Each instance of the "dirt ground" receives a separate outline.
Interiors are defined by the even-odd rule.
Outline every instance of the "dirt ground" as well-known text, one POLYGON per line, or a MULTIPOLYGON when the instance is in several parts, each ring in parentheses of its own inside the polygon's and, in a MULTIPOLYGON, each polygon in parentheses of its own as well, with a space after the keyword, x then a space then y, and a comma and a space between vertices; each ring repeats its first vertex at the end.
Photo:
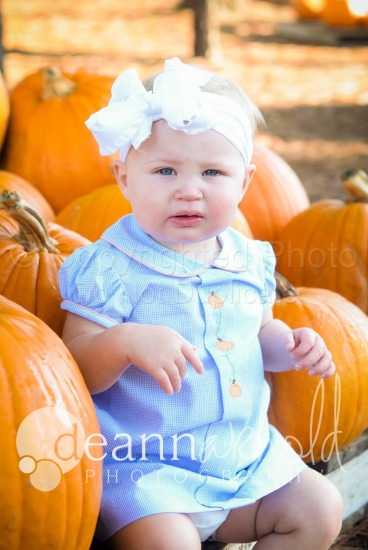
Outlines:
POLYGON ((2 0, 5 51, 4 74, 9 87, 37 68, 49 64, 70 69, 80 67, 115 75, 130 66, 136 67, 142 78, 162 67, 162 59, 177 56, 188 62, 203 64, 238 81, 262 110, 267 123, 267 130, 259 133, 257 139, 269 145, 293 167, 303 183, 312 201, 327 197, 344 197, 339 175, 345 169, 357 167, 368 170, 368 26, 360 41, 344 41, 341 32, 336 33, 336 43, 324 45, 325 28, 318 34, 313 23, 305 24, 316 35, 309 44, 287 36, 282 28, 296 29, 297 16, 288 0, 237 0, 237 9, 233 11, 222 10, 219 16, 220 28, 217 45, 211 59, 193 58, 193 15, 191 9, 177 10, 179 0, 142 0, 135 2, 124 0, 97 0, 92 4, 87 0, 60 0, 56 3, 48 0, 2 0))

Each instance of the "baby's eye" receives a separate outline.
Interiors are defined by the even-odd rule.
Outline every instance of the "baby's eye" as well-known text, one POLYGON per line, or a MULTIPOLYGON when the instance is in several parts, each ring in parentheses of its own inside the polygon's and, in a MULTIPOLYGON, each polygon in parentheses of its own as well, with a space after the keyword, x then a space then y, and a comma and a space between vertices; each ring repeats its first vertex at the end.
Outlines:
POLYGON ((218 170, 214 169, 209 169, 205 171, 204 171, 203 175, 210 176, 215 176, 219 174, 220 172, 218 170))
POLYGON ((175 174, 175 170, 170 168, 163 168, 159 170, 158 169, 158 173, 165 176, 168 175, 168 176, 173 175, 175 174))

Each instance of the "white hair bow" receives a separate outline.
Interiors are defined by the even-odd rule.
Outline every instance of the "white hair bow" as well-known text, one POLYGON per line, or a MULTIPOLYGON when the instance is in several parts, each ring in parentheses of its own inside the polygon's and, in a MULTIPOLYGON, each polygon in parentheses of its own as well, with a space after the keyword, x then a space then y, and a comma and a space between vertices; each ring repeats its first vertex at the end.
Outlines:
POLYGON ((131 145, 136 149, 150 136, 153 122, 164 118, 171 128, 189 134, 197 134, 209 129, 215 129, 229 139, 239 150, 248 163, 251 153, 252 132, 249 124, 244 125, 244 114, 235 102, 225 97, 210 93, 202 92, 200 88, 206 84, 213 76, 210 72, 183 64, 178 58, 173 58, 165 62, 164 71, 155 78, 152 92, 146 91, 135 70, 130 68, 124 72, 115 80, 111 91, 112 95, 108 106, 91 115, 85 124, 93 134, 99 146, 101 155, 109 155, 119 150, 121 161, 125 160, 131 145))

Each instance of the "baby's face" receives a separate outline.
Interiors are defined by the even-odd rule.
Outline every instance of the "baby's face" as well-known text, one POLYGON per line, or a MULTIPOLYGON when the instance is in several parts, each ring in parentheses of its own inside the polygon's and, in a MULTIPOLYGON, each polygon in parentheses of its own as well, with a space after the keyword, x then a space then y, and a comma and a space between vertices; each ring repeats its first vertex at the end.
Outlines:
POLYGON ((211 129, 196 135, 189 135, 183 132, 172 130, 164 120, 153 123, 151 136, 136 150, 131 148, 125 163, 114 167, 119 185, 130 202, 138 223, 142 229, 158 242, 169 248, 179 251, 181 245, 209 241, 228 227, 233 220, 237 206, 242 198, 255 168, 246 169, 240 153, 224 136, 211 129))

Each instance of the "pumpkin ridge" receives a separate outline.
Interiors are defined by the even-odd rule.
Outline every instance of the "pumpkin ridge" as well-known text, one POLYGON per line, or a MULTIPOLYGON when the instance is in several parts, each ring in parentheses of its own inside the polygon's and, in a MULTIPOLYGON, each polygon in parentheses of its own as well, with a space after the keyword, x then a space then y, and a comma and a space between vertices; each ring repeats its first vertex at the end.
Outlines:
MULTIPOLYGON (((335 319, 339 324, 341 330, 345 333, 347 345, 349 346, 349 357, 355 357, 358 352, 356 342, 353 343, 350 332, 348 332, 347 326, 342 323, 340 316, 335 314, 336 308, 330 308, 334 313, 335 319)), ((364 408, 362 403, 360 402, 361 398, 361 394, 358 395, 359 399, 355 398, 355 413, 351 418, 359 418, 361 412, 364 408)), ((351 427, 348 433, 348 439, 353 440, 354 439, 355 425, 354 421, 349 423, 351 427)), ((355 369, 354 376, 354 384, 359 386, 359 380, 358 373, 355 369)), ((344 318, 351 319, 351 315, 347 308, 344 308, 344 318)), ((360 331, 362 337, 366 337, 366 335, 360 331)), ((340 313, 339 309, 337 313, 340 313)), ((355 434, 356 436, 360 434, 355 434)), ((351 320, 354 322, 354 319, 351 320)), ((351 408, 351 401, 350 406, 351 408)))
MULTIPOLYGON (((346 337, 346 345, 349 347, 347 355, 349 357, 355 357, 357 353, 356 346, 352 344, 353 340, 347 328, 346 324, 343 323, 341 319, 341 312, 344 316, 344 319, 352 317, 350 313, 345 307, 342 312, 342 310, 334 304, 323 302, 324 305, 329 312, 334 318, 334 322, 338 324, 340 330, 346 337)), ((344 426, 344 433, 349 440, 353 440, 355 436, 360 434, 354 434, 355 428, 355 423, 350 421, 350 428, 347 432, 346 428, 345 430, 347 421, 345 417, 343 420, 344 426)), ((360 403, 359 405, 356 398, 355 401, 355 414, 350 416, 355 419, 359 417, 360 407, 360 403)), ((354 383, 359 384, 358 376, 357 372, 350 373, 354 375, 354 383)), ((351 402, 349 402, 349 408, 351 411, 351 402)), ((320 307, 321 301, 317 302, 320 307)))
POLYGON ((0 294, 3 294, 3 291, 7 282, 12 275, 14 268, 14 263, 13 259, 14 249, 16 245, 10 241, 9 237, 0 233, 0 243, 3 239, 7 239, 9 241, 7 247, 0 247, 0 261, 2 268, 2 273, 3 277, 2 278, 4 282, 3 286, 0 278, 0 294))
MULTIPOLYGON (((336 212, 335 227, 339 228, 336 241, 337 243, 336 247, 339 252, 350 249, 357 252, 357 256, 360 257, 359 250, 362 247, 356 247, 354 243, 359 243, 360 235, 358 230, 360 217, 359 214, 359 205, 357 209, 353 204, 347 205, 336 212), (349 231, 350 239, 346 239, 345 229, 347 224, 351 230, 349 231), (356 235, 358 235, 358 239, 356 239, 356 235)), ((334 287, 335 291, 340 293, 340 283, 341 274, 339 275, 338 266, 330 271, 333 273, 334 287)), ((347 293, 347 298, 352 301, 352 298, 347 293)))
MULTIPOLYGON (((346 208, 342 207, 341 210, 337 210, 331 213, 331 222, 336 231, 337 227, 336 238, 336 249, 340 251, 344 249, 345 245, 344 232, 345 222, 347 218, 348 213, 346 208)), ((330 269, 331 285, 331 290, 338 292, 338 269, 330 269)))
MULTIPOLYGON (((330 307, 331 311, 334 313, 335 321, 337 321, 341 330, 346 336, 346 342, 349 349, 348 356, 352 357, 356 356, 356 346, 352 344, 353 340, 350 338, 350 334, 347 329, 346 325, 341 322, 340 316, 335 314, 335 308, 330 307)), ((360 415, 361 405, 356 398, 354 399, 355 403, 354 405, 355 413, 351 418, 358 418, 360 415)), ((355 423, 350 421, 350 429, 347 434, 347 437, 352 441, 357 434, 353 435, 355 430, 355 423)), ((354 374, 354 384, 359 384, 358 374, 355 370, 354 374)), ((350 317, 349 313, 345 309, 344 313, 344 317, 350 317)), ((345 425, 346 421, 344 418, 344 430, 346 435, 345 425)), ((352 405, 350 401, 350 409, 352 405)))
MULTIPOLYGON (((350 211, 349 222, 351 225, 354 221, 354 225, 351 240, 354 245, 352 248, 357 253, 358 261, 361 261, 362 255, 361 251, 368 250, 368 226, 367 222, 368 212, 368 204, 365 205, 366 215, 362 217, 361 213, 362 203, 355 203, 355 207, 352 214, 350 211), (362 237, 365 241, 363 243, 362 237)), ((368 312, 368 296, 366 293, 365 298, 365 303, 360 306, 364 311, 368 312)), ((366 279, 368 279, 368 265, 362 265, 362 272, 364 269, 364 274, 366 279)))
POLYGON ((7 280, 2 288, 1 293, 4 297, 11 296, 18 296, 18 304, 22 307, 30 311, 33 311, 35 307, 36 299, 33 292, 29 292, 29 288, 33 288, 34 282, 39 265, 39 258, 37 254, 32 255, 31 261, 29 253, 25 253, 20 256, 17 252, 18 252, 14 246, 14 254, 16 254, 17 261, 15 262, 7 280), (24 279, 24 272, 27 271, 27 277, 24 279), (26 260, 24 264, 22 264, 22 260, 26 260))
MULTIPOLYGON (((312 229, 307 232, 307 238, 306 242, 302 246, 303 252, 307 254, 307 256, 304 260, 304 264, 303 269, 307 269, 309 272, 310 268, 309 265, 310 259, 309 255, 310 251, 316 249, 315 243, 318 243, 320 230, 320 220, 313 215, 313 221, 315 222, 312 229)), ((302 275, 303 285, 304 283, 304 278, 302 275)), ((314 286, 320 286, 318 283, 314 286)), ((311 221, 309 219, 309 224, 311 221)))
MULTIPOLYGON (((12 525, 10 547, 19 548, 25 547, 20 544, 20 531, 23 524, 25 497, 22 484, 19 475, 14 475, 13 472, 18 473, 18 462, 19 458, 14 445, 8 445, 7 453, 12 451, 12 458, 2 465, 1 475, 4 476, 5 486, 10 490, 6 490, 7 500, 7 504, 5 512, 5 519, 11 510, 17 509, 17 514, 9 524, 12 525), (13 539, 16 535, 16 540, 13 539)), ((10 426, 16 426, 16 418, 19 418, 19 400, 13 398, 14 394, 12 384, 12 369, 9 371, 3 368, 1 363, 0 370, 0 385, 2 392, 2 406, 6 408, 6 415, 1 417, 1 421, 0 434, 6 433, 10 426)), ((12 334, 12 330, 11 323, 7 321, 0 308, 1 321, 0 326, 0 337, 2 344, 2 351, 5 352, 5 349, 18 349, 19 345, 16 336, 12 334)), ((5 537, 3 534, 2 538, 4 543, 5 537)))
POLYGON ((54 254, 51 262, 47 252, 42 252, 37 256, 39 257, 38 268, 35 274, 35 278, 34 285, 36 290, 35 293, 35 315, 43 320, 50 326, 52 326, 53 320, 53 311, 49 307, 49 301, 58 302, 60 306, 62 300, 60 295, 58 283, 58 272, 63 262, 60 256, 54 254), (45 281, 57 281, 52 289, 48 284, 48 288, 45 288, 45 281), (48 300, 46 302, 43 297, 47 292, 48 296, 48 300))
MULTIPOLYGON (((337 226, 335 218, 339 216, 339 210, 334 209, 330 209, 328 204, 326 204, 325 209, 322 216, 316 216, 316 222, 315 231, 313 234, 313 248, 320 249, 324 252, 332 243, 328 242, 328 247, 318 246, 319 243, 321 243, 321 234, 322 236, 322 244, 324 241, 325 236, 328 240, 330 237, 328 230, 328 227, 332 226, 336 227, 337 226)), ((326 287, 323 280, 324 274, 322 271, 322 285, 319 281, 317 276, 315 287, 326 287)), ((331 290, 337 292, 336 278, 337 277, 333 276, 334 282, 331 286, 331 290)), ((311 270, 316 276, 320 268, 321 267, 312 267, 311 270)), ((328 258, 324 257, 324 262, 328 262, 328 258)), ((308 246, 308 252, 310 249, 308 246)))

